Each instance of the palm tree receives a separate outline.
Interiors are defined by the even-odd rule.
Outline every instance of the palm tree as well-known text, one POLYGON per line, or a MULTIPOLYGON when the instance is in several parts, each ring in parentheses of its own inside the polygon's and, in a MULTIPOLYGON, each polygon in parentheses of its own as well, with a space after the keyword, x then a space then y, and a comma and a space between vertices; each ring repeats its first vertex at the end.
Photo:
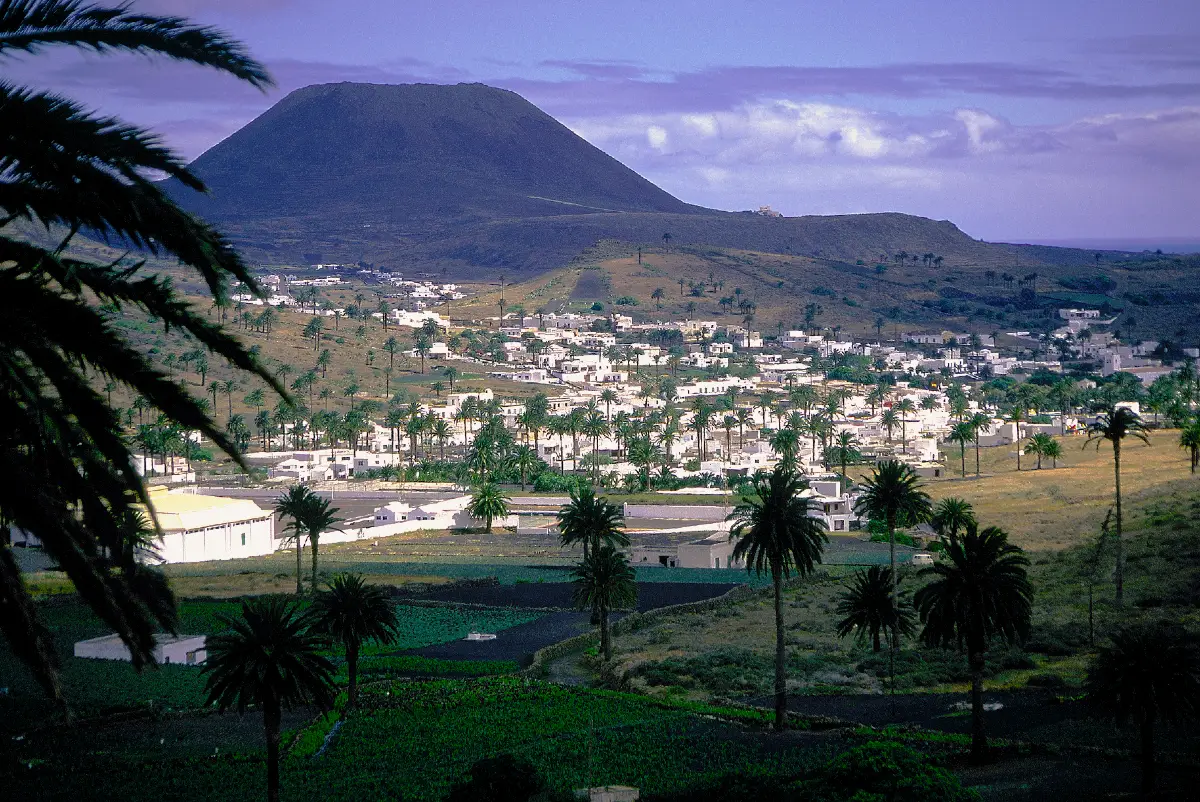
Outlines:
POLYGON ((843 431, 838 433, 836 440, 836 447, 838 458, 840 464, 842 477, 849 483, 846 469, 850 454, 856 450, 859 444, 853 432, 847 431, 843 431))
POLYGON ((510 498, 503 494, 498 485, 489 481, 478 486, 473 494, 467 510, 473 517, 485 519, 486 533, 492 534, 493 519, 497 517, 504 517, 508 515, 510 498))
MULTIPOLYGON (((863 491, 854 506, 854 511, 860 515, 866 514, 869 519, 885 521, 888 530, 891 577, 897 579, 895 556, 895 531, 898 526, 913 526, 929 519, 932 513, 930 496, 920 489, 920 479, 910 466, 895 460, 877 463, 872 476, 863 483, 863 491)), ((894 605, 899 591, 893 584, 894 605)))
POLYGON ((308 498, 313 493, 309 488, 303 485, 295 485, 290 488, 282 495, 275 500, 274 513, 282 518, 286 516, 293 520, 285 527, 285 531, 290 531, 292 535, 286 536, 285 541, 294 541, 296 548, 296 590, 297 596, 303 592, 302 583, 302 554, 305 530, 302 522, 308 498))
POLYGON ((1115 570, 1114 577, 1116 601, 1118 605, 1123 603, 1124 557, 1122 535, 1122 500, 1120 479, 1121 453, 1121 443, 1127 437, 1137 438, 1148 445, 1147 433, 1138 415, 1127 408, 1122 407, 1100 415, 1088 428, 1088 438, 1083 447, 1094 442, 1098 451, 1101 442, 1106 440, 1111 443, 1114 457, 1115 497, 1115 523, 1114 528, 1115 570))
POLYGON ((585 559, 590 552, 598 550, 603 545, 614 548, 629 547, 630 541, 623 528, 623 511, 621 507, 597 496, 590 486, 571 491, 569 502, 560 509, 557 520, 562 545, 568 547, 578 544, 582 545, 585 559))
POLYGON ((963 421, 954 424, 949 435, 949 439, 960 444, 960 453, 962 464, 962 475, 964 479, 966 475, 965 458, 965 453, 966 445, 973 440, 975 434, 974 429, 968 421, 963 421))
POLYGON ((445 462, 445 445, 448 440, 452 439, 453 435, 453 429, 448 421, 440 417, 432 421, 430 432, 437 441, 439 448, 439 460, 445 462))
POLYGON ((575 587, 574 602, 581 609, 590 609, 594 620, 600 626, 601 651, 604 661, 612 661, 612 643, 609 618, 611 611, 635 607, 637 599, 637 589, 635 573, 624 553, 609 545, 603 545, 585 555, 582 561, 572 572, 575 587))
POLYGON ((962 536, 951 536, 945 551, 946 558, 923 570, 921 575, 931 575, 935 579, 915 593, 914 602, 924 626, 921 637, 927 646, 965 646, 972 677, 972 761, 978 763, 987 760, 988 748, 983 713, 983 677, 986 652, 991 641, 998 640, 1009 644, 1023 642, 1030 632, 1032 589, 1026 570, 1029 562, 1020 548, 1008 542, 1006 532, 991 526, 980 531, 976 525, 968 525, 962 536))
POLYGON ((323 709, 329 709, 333 698, 334 667, 321 653, 326 645, 325 639, 311 629, 309 618, 302 614, 298 606, 281 597, 258 597, 242 601, 240 619, 218 614, 217 619, 229 628, 207 639, 207 660, 201 671, 206 675, 207 704, 216 705, 222 712, 234 706, 241 714, 254 705, 262 709, 267 743, 267 802, 279 802, 279 757, 281 709, 297 705, 314 704, 323 709))
POLYGON ((619 397, 615 390, 610 388, 603 390, 598 399, 605 404, 605 417, 611 420, 611 404, 619 401, 619 397))
MULTIPOLYGON (((1057 442, 1049 435, 1045 433, 1037 433, 1031 437, 1024 449, 1025 455, 1036 455, 1037 459, 1036 468, 1039 471, 1042 467, 1042 459, 1047 456, 1051 456, 1051 452, 1056 450, 1057 442)), ((1058 453, 1062 453, 1059 448, 1058 453)))
POLYGON ((992 426, 992 421, 991 416, 983 412, 977 412, 969 418, 967 422, 971 425, 975 450, 976 476, 980 477, 980 435, 988 433, 992 426))
POLYGON ((608 422, 599 411, 595 410, 589 413, 584 419, 580 429, 581 433, 591 438, 592 442, 593 482, 599 485, 599 469, 600 465, 599 456, 599 438, 608 434, 610 429, 608 422))
POLYGON ((881 424, 885 429, 887 433, 887 441, 890 445, 894 430, 901 422, 899 417, 894 409, 889 409, 884 411, 881 417, 881 424))
POLYGON ((1190 470, 1192 474, 1196 473, 1198 465, 1200 465, 1200 422, 1194 422, 1185 427, 1180 433, 1179 444, 1180 448, 1188 449, 1190 460, 1190 470))
POLYGON ((891 591, 894 584, 889 567, 873 566, 866 570, 856 572, 851 581, 851 586, 841 594, 837 612, 845 616, 837 625, 837 633, 840 638, 853 634, 859 643, 870 636, 874 653, 881 651, 881 633, 889 633, 889 643, 900 635, 911 636, 915 631, 915 616, 904 594, 898 594, 897 605, 893 603, 891 591))
POLYGON ((641 477, 643 490, 649 491, 650 487, 650 470, 652 466, 662 460, 663 455, 660 449, 656 448, 648 437, 636 437, 627 443, 628 458, 631 464, 637 467, 641 477))
POLYGON ((972 506, 968 501, 951 497, 943 499, 934 507, 929 521, 934 530, 944 539, 949 539, 955 537, 977 523, 972 506))
MULTIPOLYGON (((138 667, 150 662, 155 632, 168 625, 175 606, 165 586, 137 585, 97 557, 98 543, 114 541, 120 517, 147 496, 117 415, 92 377, 100 376, 191 430, 199 430, 244 467, 233 442, 187 390, 172 380, 167 364, 133 345, 104 309, 116 303, 189 335, 239 369, 255 372, 277 392, 284 390, 239 341, 189 305, 171 284, 133 259, 95 261, 69 248, 78 230, 170 259, 199 274, 215 299, 225 301, 229 284, 236 279, 261 296, 256 278, 223 236, 176 205, 146 173, 165 174, 183 187, 202 191, 203 185, 154 135, 116 119, 101 117, 59 95, 5 83, 0 86, 1 170, 4 174, 0 221, 66 233, 47 244, 0 233, 0 314, 6 322, 0 337, 0 413, 5 421, 0 438, 0 505, 7 523, 37 537, 55 556, 83 599, 121 637, 138 667)), ((136 52, 211 67, 263 89, 272 83, 265 70, 238 43, 216 30, 172 17, 155 17, 125 6, 107 10, 67 0, 0 2, 0 60, 61 45, 99 52, 136 52)), ((0 557, 4 568, 0 588, 9 609, 4 635, 50 696, 62 700, 51 639, 11 557, 0 557)))
POLYGON ((1021 471, 1021 449, 1020 442, 1022 438, 1021 431, 1021 424, 1026 415, 1026 410, 1019 402, 1009 410, 1008 417, 1008 421, 1014 425, 1014 444, 1016 445, 1017 459, 1017 470, 1021 471))
POLYGON ((359 574, 340 574, 330 581, 328 589, 317 594, 312 608, 316 617, 315 628, 344 645, 348 672, 348 707, 355 707, 357 699, 357 666, 360 649, 364 642, 373 641, 382 644, 392 644, 399 638, 395 610, 385 589, 379 585, 367 585, 359 574))
POLYGON ((295 485, 276 500, 275 512, 281 516, 292 517, 292 522, 287 526, 292 533, 287 540, 295 540, 297 549, 297 595, 302 592, 301 577, 301 557, 304 537, 306 535, 311 546, 311 582, 313 594, 317 592, 318 582, 318 560, 319 540, 321 533, 334 528, 341 519, 336 517, 339 508, 331 508, 331 502, 302 485, 295 485))
POLYGON ((656 303, 656 309, 662 309, 662 300, 665 296, 665 290, 661 287, 657 287, 651 292, 651 297, 656 303))
POLYGON ((526 478, 533 470, 536 466, 538 461, 537 457, 533 449, 525 444, 516 448, 513 452, 511 458, 511 465, 518 470, 520 477, 521 487, 522 491, 526 489, 526 478))
POLYGON ((780 457, 781 464, 787 465, 793 471, 798 467, 797 461, 799 446, 799 438, 796 430, 791 428, 784 428, 773 433, 769 440, 769 445, 780 457))
POLYGON ((811 498, 801 495, 808 485, 784 465, 778 465, 771 474, 757 476, 754 483, 754 492, 743 500, 730 515, 732 539, 738 539, 732 554, 733 560, 745 560, 748 569, 761 576, 766 571, 770 572, 773 584, 776 633, 775 678, 775 729, 780 732, 786 724, 786 673, 782 591, 783 582, 795 572, 798 577, 807 577, 820 561, 827 536, 824 522, 808 514, 813 509, 811 498))
POLYGON ((908 415, 916 412, 916 407, 912 398, 907 397, 900 400, 893 408, 900 416, 900 420, 902 431, 902 448, 907 450, 907 438, 906 427, 908 415))
POLYGON ((1155 788, 1154 732, 1156 723, 1184 720, 1195 716, 1200 709, 1200 661, 1195 644, 1160 624, 1123 629, 1114 635, 1111 646, 1101 650, 1089 667, 1086 683, 1088 700, 1108 711, 1121 726, 1131 719, 1140 727, 1142 770, 1142 793, 1148 797, 1155 788))

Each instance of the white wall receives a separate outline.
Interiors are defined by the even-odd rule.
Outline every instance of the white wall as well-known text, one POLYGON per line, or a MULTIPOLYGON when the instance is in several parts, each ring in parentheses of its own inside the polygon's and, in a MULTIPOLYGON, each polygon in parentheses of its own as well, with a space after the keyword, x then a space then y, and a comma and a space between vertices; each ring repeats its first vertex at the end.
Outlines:
POLYGON ((161 540, 158 556, 164 563, 186 563, 240 558, 267 555, 275 551, 272 517, 268 516, 262 519, 214 526, 202 530, 166 532, 161 540))

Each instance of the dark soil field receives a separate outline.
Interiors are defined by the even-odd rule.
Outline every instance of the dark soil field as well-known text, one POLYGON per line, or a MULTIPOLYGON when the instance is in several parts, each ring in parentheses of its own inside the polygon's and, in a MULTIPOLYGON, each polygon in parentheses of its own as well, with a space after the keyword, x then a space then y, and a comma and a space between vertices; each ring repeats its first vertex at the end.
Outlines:
POLYGON ((439 659, 472 661, 483 660, 513 660, 523 667, 528 666, 537 650, 591 630, 590 615, 583 612, 563 611, 549 614, 535 621, 515 626, 498 632, 496 640, 484 641, 470 641, 462 639, 409 651, 405 654, 439 659))
MULTIPOLYGON (((416 598, 434 601, 476 604, 499 607, 574 609, 571 584, 566 582, 482 585, 462 584, 429 590, 416 598)), ((642 612, 663 607, 700 601, 721 596, 738 585, 734 583, 639 582, 637 611, 642 612)))

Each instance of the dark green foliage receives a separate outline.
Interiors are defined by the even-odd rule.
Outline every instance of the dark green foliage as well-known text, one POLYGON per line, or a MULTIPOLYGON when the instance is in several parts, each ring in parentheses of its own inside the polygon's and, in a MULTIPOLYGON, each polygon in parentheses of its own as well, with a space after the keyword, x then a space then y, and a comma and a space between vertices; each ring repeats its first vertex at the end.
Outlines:
POLYGON ((881 651, 881 635, 888 635, 890 641, 898 635, 910 636, 915 630, 915 616, 906 593, 898 593, 893 599, 893 582, 891 568, 873 566, 853 574, 848 587, 842 594, 836 611, 845 617, 837 624, 837 634, 841 637, 853 635, 860 644, 870 638, 874 652, 881 651))
MULTIPOLYGON (((68 247, 79 230, 160 256, 174 257, 223 301, 233 279, 258 292, 257 282, 223 236, 170 201, 146 177, 147 172, 164 172, 189 191, 205 189, 201 182, 150 134, 55 95, 3 83, 0 98, 0 223, 16 225, 0 237, 0 408, 0 592, 0 630, 53 697, 60 697, 55 653, 7 545, 11 525, 35 534, 72 580, 81 596, 128 645, 137 668, 149 662, 155 630, 174 630, 174 601, 162 578, 136 565, 116 569, 106 557, 121 543, 117 523, 135 502, 147 500, 119 419, 94 379, 129 389, 184 428, 197 429, 238 460, 236 445, 199 404, 157 361, 137 350, 113 318, 125 306, 192 336, 200 346, 283 391, 272 375, 235 339, 192 309, 163 276, 143 270, 144 262, 128 259, 102 264, 76 257, 68 247), (15 229, 37 233, 19 240, 15 229)), ((212 29, 190 26, 183 20, 142 15, 124 8, 106 9, 69 0, 12 0, 0 4, 0 58, 62 45, 102 52, 121 51, 154 54, 215 68, 260 87, 270 84, 263 67, 248 57, 240 45, 212 29)))
POLYGON ((529 760, 505 753, 478 761, 471 767, 468 778, 454 785, 446 798, 446 802, 529 802, 535 799, 546 799, 546 781, 529 760))
POLYGON ((870 741, 833 759, 821 773, 820 779, 813 783, 817 799, 840 802, 847 799, 856 802, 973 802, 980 798, 976 792, 963 788, 957 778, 947 769, 937 765, 933 758, 894 741, 870 741))
POLYGON ((571 492, 570 501, 559 510, 557 520, 563 546, 582 546, 585 555, 602 544, 612 547, 628 547, 631 541, 623 528, 623 512, 621 507, 597 495, 589 484, 571 492))
POLYGON ((395 642, 398 636, 396 615, 387 590, 380 586, 367 585, 359 575, 341 574, 330 582, 327 590, 317 593, 312 610, 315 617, 315 628, 344 646, 348 669, 348 687, 349 703, 353 708, 357 695, 357 671, 359 652, 365 641, 373 641, 381 645, 395 642))
POLYGON ((773 662, 769 656, 741 649, 723 648, 698 656, 683 658, 672 658, 644 663, 635 668, 634 675, 643 678, 649 686, 678 686, 690 689, 699 686, 718 696, 730 698, 764 693, 770 691, 773 662))
POLYGON ((1089 667, 1086 684, 1089 701, 1123 725, 1131 721, 1140 728, 1143 776, 1141 789, 1148 795, 1155 787, 1154 730, 1156 723, 1193 720, 1200 711, 1200 655, 1194 638, 1179 630, 1159 624, 1123 628, 1112 637, 1112 645, 1101 650, 1089 667))
POLYGON ((797 790, 787 777, 739 773, 722 775, 709 783, 693 786, 681 792, 643 797, 648 802, 799 802, 812 798, 810 793, 797 790))

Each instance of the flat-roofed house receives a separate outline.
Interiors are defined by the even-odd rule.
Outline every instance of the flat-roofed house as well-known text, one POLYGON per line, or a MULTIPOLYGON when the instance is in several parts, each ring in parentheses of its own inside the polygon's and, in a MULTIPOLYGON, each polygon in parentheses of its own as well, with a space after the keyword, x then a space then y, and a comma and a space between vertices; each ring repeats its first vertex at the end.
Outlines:
POLYGON ((157 553, 158 558, 164 563, 183 563, 231 559, 271 554, 276 550, 271 511, 261 509, 253 500, 171 492, 165 488, 153 487, 149 490, 150 502, 163 532, 157 553))

